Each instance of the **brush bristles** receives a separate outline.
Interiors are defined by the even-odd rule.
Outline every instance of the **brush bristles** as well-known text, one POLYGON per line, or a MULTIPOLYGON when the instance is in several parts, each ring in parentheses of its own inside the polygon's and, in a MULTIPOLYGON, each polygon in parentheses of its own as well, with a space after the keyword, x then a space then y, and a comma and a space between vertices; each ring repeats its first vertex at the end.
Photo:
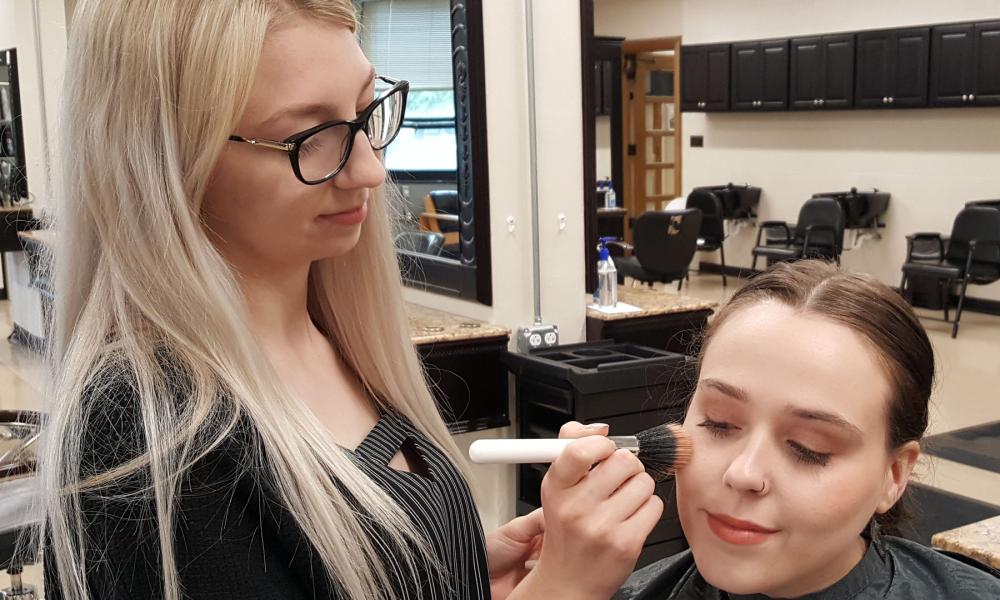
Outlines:
POLYGON ((691 458, 692 446, 690 438, 679 424, 670 423, 660 425, 640 432, 635 435, 639 443, 638 457, 644 465, 648 473, 658 482, 673 476, 675 472, 688 464, 691 458))

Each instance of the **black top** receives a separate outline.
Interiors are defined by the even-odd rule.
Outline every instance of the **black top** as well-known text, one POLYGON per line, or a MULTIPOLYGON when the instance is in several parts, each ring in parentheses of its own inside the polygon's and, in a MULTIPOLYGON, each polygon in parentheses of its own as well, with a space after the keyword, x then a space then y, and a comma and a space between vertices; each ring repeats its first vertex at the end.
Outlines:
MULTIPOLYGON (((1000 597, 1000 579, 983 569, 964 564, 925 546, 900 538, 885 536, 884 556, 877 551, 875 545, 870 545, 862 560, 842 579, 824 590, 803 596, 798 600, 995 600, 1000 597)), ((702 578, 689 550, 653 564, 632 574, 612 600, 765 600, 765 595, 732 595, 713 586, 702 578)))
MULTIPOLYGON (((186 473, 176 505, 173 549, 185 599, 331 600, 343 596, 328 583, 323 564, 270 483, 253 465, 250 440, 255 439, 252 429, 244 425, 186 473)), ((429 575, 420 581, 405 580, 396 583, 401 597, 427 599, 490 599, 485 541, 481 524, 466 482, 450 460, 407 420, 394 414, 384 414, 357 449, 347 454, 408 513, 419 532, 424 534, 446 574, 444 580, 429 575), (407 442, 423 464, 420 472, 405 472, 389 467, 388 462, 407 442)), ((162 574, 154 505, 148 495, 113 501, 106 492, 81 494, 87 541, 88 586, 93 600, 162 599, 162 574)), ((137 456, 142 434, 134 391, 121 392, 100 395, 101 409, 89 418, 81 462, 84 475, 122 464, 123 458, 137 456)), ((148 483, 148 472, 141 471, 115 484, 114 495, 135 492, 148 483)), ((46 593, 48 600, 61 600, 51 553, 46 549, 46 593)), ((406 577, 376 530, 371 531, 376 547, 382 549, 389 574, 406 577)))

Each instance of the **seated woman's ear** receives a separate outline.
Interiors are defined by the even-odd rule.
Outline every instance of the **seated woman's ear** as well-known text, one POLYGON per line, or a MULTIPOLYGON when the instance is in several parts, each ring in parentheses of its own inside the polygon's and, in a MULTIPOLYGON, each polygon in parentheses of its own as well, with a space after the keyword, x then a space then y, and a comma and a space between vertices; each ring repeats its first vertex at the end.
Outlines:
POLYGON ((912 472, 921 453, 919 442, 909 441, 904 444, 891 455, 891 461, 888 465, 882 498, 876 508, 877 514, 883 514, 889 511, 903 495, 912 472))

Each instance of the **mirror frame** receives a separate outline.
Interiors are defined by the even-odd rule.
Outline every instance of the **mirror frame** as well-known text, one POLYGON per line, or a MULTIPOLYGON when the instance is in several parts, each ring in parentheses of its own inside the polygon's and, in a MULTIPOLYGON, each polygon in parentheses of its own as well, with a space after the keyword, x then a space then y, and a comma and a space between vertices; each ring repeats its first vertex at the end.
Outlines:
MULTIPOLYGON (((458 261, 397 249, 403 280, 406 285, 437 293, 473 300, 492 306, 492 284, 489 195, 482 0, 451 0, 452 69, 455 100, 457 160, 456 167, 456 180, 459 198, 462 232, 460 236, 460 257, 458 261)), ((397 179, 398 184, 405 182, 405 176, 397 179)))

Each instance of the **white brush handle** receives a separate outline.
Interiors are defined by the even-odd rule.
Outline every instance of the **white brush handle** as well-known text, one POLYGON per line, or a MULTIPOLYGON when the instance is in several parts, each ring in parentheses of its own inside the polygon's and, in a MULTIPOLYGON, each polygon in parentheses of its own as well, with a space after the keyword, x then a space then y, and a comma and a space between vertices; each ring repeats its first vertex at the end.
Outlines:
POLYGON ((507 464, 550 463, 556 459, 566 446, 576 440, 572 439, 483 439, 474 441, 469 448, 469 456, 471 461, 475 463, 507 464))

